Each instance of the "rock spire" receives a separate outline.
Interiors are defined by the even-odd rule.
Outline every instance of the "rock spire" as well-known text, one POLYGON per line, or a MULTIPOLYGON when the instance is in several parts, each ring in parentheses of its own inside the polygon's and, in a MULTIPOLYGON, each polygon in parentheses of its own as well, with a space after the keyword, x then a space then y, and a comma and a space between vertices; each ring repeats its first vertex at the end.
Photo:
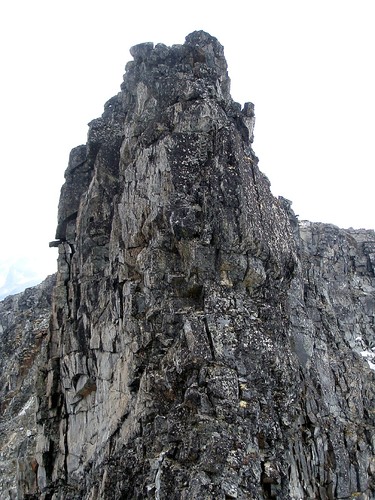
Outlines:
POLYGON ((252 149, 254 109, 250 102, 242 108, 230 98, 230 83, 222 46, 215 38, 200 30, 189 35, 183 45, 141 44, 132 48, 120 93, 107 102, 102 117, 91 122, 87 144, 72 151, 60 197, 57 234, 59 265, 53 300, 52 324, 38 386, 37 420, 39 432, 35 457, 40 499, 227 499, 374 498, 374 373, 370 368, 374 335, 375 275, 375 233, 344 231, 330 225, 299 223, 286 200, 276 199, 252 149))

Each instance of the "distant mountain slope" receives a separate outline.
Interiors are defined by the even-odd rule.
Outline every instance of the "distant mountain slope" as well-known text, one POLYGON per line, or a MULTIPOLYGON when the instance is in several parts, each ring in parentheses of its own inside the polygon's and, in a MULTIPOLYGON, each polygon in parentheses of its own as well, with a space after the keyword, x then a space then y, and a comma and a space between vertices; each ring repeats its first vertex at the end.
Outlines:
POLYGON ((35 406, 36 402, 35 387, 38 360, 48 331, 51 312, 52 289, 55 283, 56 274, 48 277, 40 284, 16 295, 8 297, 0 303, 0 496, 2 500, 13 498, 21 499, 25 493, 34 493, 35 481, 35 464, 33 460, 35 453, 35 406), (21 490, 17 487, 16 480, 18 475, 21 490))

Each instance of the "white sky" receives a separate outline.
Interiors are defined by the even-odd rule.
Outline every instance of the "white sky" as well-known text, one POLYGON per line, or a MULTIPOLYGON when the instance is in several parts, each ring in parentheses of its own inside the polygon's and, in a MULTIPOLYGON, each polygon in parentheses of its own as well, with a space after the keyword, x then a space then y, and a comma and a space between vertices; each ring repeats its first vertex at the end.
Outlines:
POLYGON ((205 0, 166 1, 74 0, 3 0, 0 7, 1 73, 0 84, 1 164, 0 173, 0 271, 16 259, 26 259, 40 279, 55 271, 56 249, 48 249, 48 242, 54 239, 59 192, 70 149, 86 141, 87 123, 102 114, 104 103, 119 91, 125 64, 131 59, 129 48, 139 42, 183 43, 186 35, 197 29, 202 29, 217 37, 224 46, 232 84, 232 96, 239 102, 251 101, 255 103, 256 119, 254 150, 260 160, 260 168, 270 179, 273 193, 292 200, 294 209, 301 219, 334 223, 342 227, 375 227, 373 201, 375 154, 374 150, 375 124, 375 0, 249 0, 224 2, 205 0))

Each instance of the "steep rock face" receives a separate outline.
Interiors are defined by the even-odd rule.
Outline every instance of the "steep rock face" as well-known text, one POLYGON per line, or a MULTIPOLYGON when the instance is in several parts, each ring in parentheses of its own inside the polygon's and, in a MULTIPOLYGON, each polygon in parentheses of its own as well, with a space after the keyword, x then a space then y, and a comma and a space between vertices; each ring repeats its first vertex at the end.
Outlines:
POLYGON ((35 404, 36 403, 35 386, 38 362, 40 361, 43 343, 47 336, 51 314, 51 306, 52 290, 55 283, 55 276, 50 276, 40 285, 30 288, 19 294, 11 296, 0 302, 0 495, 1 499, 24 498, 24 494, 31 494, 37 492, 36 475, 35 445, 36 437, 35 404))
POLYGON ((372 498, 374 407, 373 374, 363 352, 370 356, 374 333, 373 317, 374 285, 373 256, 374 234, 341 231, 331 226, 298 223, 285 199, 275 199, 251 149, 254 121, 253 106, 249 103, 242 108, 231 99, 224 50, 217 40, 202 31, 188 36, 184 45, 141 44, 131 49, 134 60, 127 65, 121 92, 107 103, 102 118, 91 122, 87 145, 73 150, 60 200, 57 236, 59 243, 59 270, 54 294, 53 320, 38 397, 38 485, 42 498, 102 498, 214 499, 237 498, 372 498))
POLYGON ((297 434, 291 444, 291 470, 292 498, 373 498, 375 489, 374 478, 375 467, 374 452, 374 381, 375 333, 374 329, 375 299, 374 258, 375 235, 374 231, 354 230, 342 230, 332 225, 301 221, 296 235, 299 252, 299 271, 291 283, 290 294, 290 329, 292 336, 292 348, 297 355, 300 372, 300 415, 297 434))

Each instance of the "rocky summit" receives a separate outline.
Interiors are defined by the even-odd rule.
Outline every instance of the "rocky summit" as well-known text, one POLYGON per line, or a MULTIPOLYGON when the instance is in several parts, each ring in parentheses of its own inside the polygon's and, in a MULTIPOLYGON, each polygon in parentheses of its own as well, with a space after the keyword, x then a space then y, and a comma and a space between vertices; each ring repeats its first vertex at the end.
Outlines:
POLYGON ((242 107, 232 100, 223 47, 210 35, 200 30, 187 36, 184 45, 142 44, 132 47, 120 93, 107 102, 102 117, 91 122, 87 144, 72 150, 61 193, 55 243, 59 248, 57 281, 53 293, 51 326, 40 356, 35 394, 37 437, 18 481, 19 498, 108 500, 127 499, 189 500, 264 499, 373 499, 375 494, 375 386, 375 232, 368 230, 344 230, 330 225, 297 220, 287 199, 273 197, 267 177, 261 173, 253 150, 254 106, 248 102, 242 107))

